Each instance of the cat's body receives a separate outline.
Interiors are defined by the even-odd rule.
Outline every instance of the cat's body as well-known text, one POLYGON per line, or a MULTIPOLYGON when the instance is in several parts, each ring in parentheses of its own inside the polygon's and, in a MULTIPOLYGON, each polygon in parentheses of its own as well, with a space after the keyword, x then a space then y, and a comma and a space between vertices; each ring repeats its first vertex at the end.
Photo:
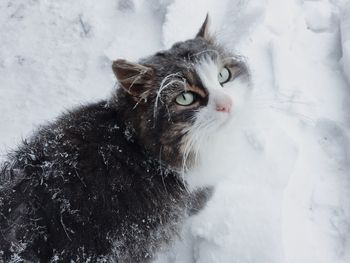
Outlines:
POLYGON ((194 201, 175 172, 161 165, 144 151, 135 137, 135 131, 121 120, 117 109, 104 102, 87 106, 62 116, 59 121, 40 129, 36 135, 12 156, 16 163, 7 168, 8 177, 13 172, 12 179, 6 183, 13 184, 0 191, 1 214, 0 219, 1 230, 0 241, 4 261, 8 262, 14 255, 27 260, 48 262, 50 258, 62 262, 86 262, 104 258, 121 262, 146 262, 160 244, 168 241, 176 229, 179 222, 187 213, 186 209, 194 201))
POLYGON ((120 60, 113 62, 113 70, 119 81, 120 87, 111 99, 79 108, 61 116, 58 120, 41 128, 15 152, 10 155, 0 173, 0 262, 120 262, 149 262, 159 248, 170 241, 187 215, 201 210, 210 194, 210 188, 189 191, 184 172, 194 165, 199 144, 207 133, 219 128, 229 117, 232 101, 222 89, 225 83, 234 79, 244 68, 206 36, 208 27, 206 21, 196 38, 175 44, 170 50, 161 52, 143 60, 138 64, 120 60))

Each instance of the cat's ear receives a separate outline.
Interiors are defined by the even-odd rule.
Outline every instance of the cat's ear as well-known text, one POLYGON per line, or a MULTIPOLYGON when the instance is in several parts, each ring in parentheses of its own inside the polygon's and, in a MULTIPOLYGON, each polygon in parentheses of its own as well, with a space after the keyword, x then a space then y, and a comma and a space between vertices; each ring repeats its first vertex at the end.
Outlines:
POLYGON ((200 37, 201 37, 207 40, 210 40, 209 31, 209 25, 210 23, 209 14, 207 13, 205 20, 202 25, 199 31, 196 36, 197 38, 200 37))
POLYGON ((112 67, 113 71, 121 86, 128 93, 133 96, 140 96, 147 91, 147 87, 154 75, 154 71, 152 68, 139 64, 130 62, 120 59, 113 62, 112 67))

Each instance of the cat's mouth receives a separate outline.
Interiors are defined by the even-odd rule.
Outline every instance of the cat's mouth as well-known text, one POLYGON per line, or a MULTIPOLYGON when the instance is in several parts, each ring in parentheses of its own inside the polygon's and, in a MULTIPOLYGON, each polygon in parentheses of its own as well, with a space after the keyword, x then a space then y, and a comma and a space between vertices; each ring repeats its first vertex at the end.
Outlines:
POLYGON ((212 117, 213 121, 209 120, 207 125, 205 125, 207 130, 208 135, 212 135, 211 134, 216 132, 223 127, 227 126, 230 121, 232 118, 232 113, 231 111, 225 112, 220 112, 216 111, 213 115, 212 117))
POLYGON ((227 124, 231 118, 232 116, 232 115, 231 111, 227 112, 218 112, 217 114, 218 122, 217 120, 219 127, 220 127, 227 124))

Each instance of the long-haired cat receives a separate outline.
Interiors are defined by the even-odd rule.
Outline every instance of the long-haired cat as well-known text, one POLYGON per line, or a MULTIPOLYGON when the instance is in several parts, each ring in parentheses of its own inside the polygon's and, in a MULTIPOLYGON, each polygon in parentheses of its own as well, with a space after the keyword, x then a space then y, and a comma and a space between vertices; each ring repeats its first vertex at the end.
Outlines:
POLYGON ((210 188, 188 190, 185 173, 196 164, 198 145, 207 133, 217 129, 227 121, 232 111, 232 101, 225 91, 225 84, 246 73, 244 64, 226 51, 208 36, 207 18, 195 38, 175 44, 169 49, 134 63, 123 60, 115 60, 112 67, 120 85, 110 99, 78 108, 59 117, 56 121, 42 127, 10 155, 2 167, 0 177, 0 262, 149 262, 160 247, 170 242, 184 219, 202 208, 210 194, 210 188))

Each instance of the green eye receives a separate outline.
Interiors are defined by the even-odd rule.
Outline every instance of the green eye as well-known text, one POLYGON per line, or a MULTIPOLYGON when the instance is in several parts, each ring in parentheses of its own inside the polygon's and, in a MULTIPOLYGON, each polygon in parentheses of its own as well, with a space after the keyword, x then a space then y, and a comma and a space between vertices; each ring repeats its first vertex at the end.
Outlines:
POLYGON ((194 95, 192 92, 184 92, 182 93, 176 97, 176 103, 182 106, 186 106, 191 105, 194 101, 195 100, 194 95))
POLYGON ((220 84, 223 84, 229 81, 231 77, 231 73, 227 67, 226 67, 222 68, 222 69, 218 75, 218 80, 220 84))

